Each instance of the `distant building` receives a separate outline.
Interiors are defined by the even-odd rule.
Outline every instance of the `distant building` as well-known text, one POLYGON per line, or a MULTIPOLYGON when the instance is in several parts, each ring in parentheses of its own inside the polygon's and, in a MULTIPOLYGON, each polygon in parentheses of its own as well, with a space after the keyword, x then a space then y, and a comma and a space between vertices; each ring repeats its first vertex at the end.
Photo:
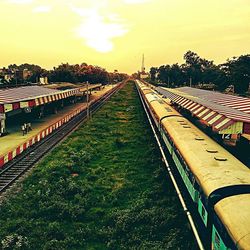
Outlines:
POLYGON ((21 70, 15 69, 1 68, 0 71, 0 79, 1 77, 2 81, 9 82, 14 79, 21 81, 26 80, 30 77, 31 77, 33 73, 31 71, 27 69, 21 70))
POLYGON ((15 74, 10 70, 6 68, 1 68, 0 71, 0 77, 2 80, 2 82, 10 82, 10 80, 14 78, 15 74))
POLYGON ((14 78, 14 74, 10 73, 9 74, 5 74, 4 76, 4 80, 8 82, 9 82, 14 78))
POLYGON ((229 85, 225 90, 224 92, 228 94, 232 94, 235 93, 234 85, 229 85))
POLYGON ((23 80, 25 80, 32 76, 32 72, 30 70, 26 69, 24 69, 22 73, 23 75, 22 76, 23 80))
POLYGON ((141 71, 138 72, 140 80, 141 79, 146 79, 150 77, 150 74, 145 72, 145 62, 144 55, 143 53, 142 62, 141 71))
POLYGON ((45 85, 48 84, 48 77, 40 77, 39 82, 41 85, 45 85))
POLYGON ((150 74, 145 72, 140 72, 140 79, 146 79, 150 77, 150 74))

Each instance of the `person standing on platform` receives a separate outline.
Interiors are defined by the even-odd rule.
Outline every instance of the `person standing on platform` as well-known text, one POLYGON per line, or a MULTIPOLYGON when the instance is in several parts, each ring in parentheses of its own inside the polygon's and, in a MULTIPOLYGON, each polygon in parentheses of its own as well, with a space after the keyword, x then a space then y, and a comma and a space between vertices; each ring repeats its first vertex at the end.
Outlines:
POLYGON ((23 125, 22 124, 21 129, 24 137, 25 133, 25 126, 23 125))
POLYGON ((28 131, 28 127, 26 123, 24 123, 25 133, 26 135, 28 131))
POLYGON ((27 124, 28 130, 27 128, 28 132, 32 130, 31 125, 31 123, 29 123, 27 124))

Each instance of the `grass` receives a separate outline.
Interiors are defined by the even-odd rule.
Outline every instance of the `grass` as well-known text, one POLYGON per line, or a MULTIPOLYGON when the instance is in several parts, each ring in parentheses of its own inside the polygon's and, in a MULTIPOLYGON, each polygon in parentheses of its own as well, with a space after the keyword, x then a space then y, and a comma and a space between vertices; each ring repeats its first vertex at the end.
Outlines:
POLYGON ((2 249, 191 249, 195 248, 193 237, 190 231, 187 220, 182 210, 170 180, 165 173, 160 155, 147 122, 133 83, 129 83, 118 93, 99 111, 95 114, 92 120, 83 125, 41 162, 30 176, 22 183, 21 190, 2 205, 0 209, 0 236, 2 249))

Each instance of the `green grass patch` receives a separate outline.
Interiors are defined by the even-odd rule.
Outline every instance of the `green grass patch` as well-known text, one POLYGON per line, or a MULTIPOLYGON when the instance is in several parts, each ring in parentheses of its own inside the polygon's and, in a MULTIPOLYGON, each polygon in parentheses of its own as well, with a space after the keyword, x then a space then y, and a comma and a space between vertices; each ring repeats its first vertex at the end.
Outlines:
POLYGON ((181 208, 175 192, 163 168, 162 161, 133 83, 129 83, 121 90, 99 111, 95 114, 92 120, 84 124, 40 163, 29 177, 22 183, 21 190, 2 205, 0 209, 0 230, 1 248, 6 249, 194 249, 195 245, 185 216, 181 208))

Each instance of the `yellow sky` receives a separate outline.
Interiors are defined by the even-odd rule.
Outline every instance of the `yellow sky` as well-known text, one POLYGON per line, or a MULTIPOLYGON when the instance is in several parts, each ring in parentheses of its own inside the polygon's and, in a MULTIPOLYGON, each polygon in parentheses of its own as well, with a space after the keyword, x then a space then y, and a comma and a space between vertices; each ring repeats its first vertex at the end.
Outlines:
POLYGON ((230 57, 250 53, 250 0, 211 0, 207 1, 195 0, 0 0, 0 66, 7 66, 12 63, 31 63, 38 64, 48 69, 63 62, 68 62, 73 64, 84 62, 104 67, 110 71, 117 69, 121 72, 133 73, 140 68, 142 55, 144 52, 146 68, 183 61, 183 54, 188 50, 196 51, 201 57, 214 60, 217 64, 223 62, 230 57))

